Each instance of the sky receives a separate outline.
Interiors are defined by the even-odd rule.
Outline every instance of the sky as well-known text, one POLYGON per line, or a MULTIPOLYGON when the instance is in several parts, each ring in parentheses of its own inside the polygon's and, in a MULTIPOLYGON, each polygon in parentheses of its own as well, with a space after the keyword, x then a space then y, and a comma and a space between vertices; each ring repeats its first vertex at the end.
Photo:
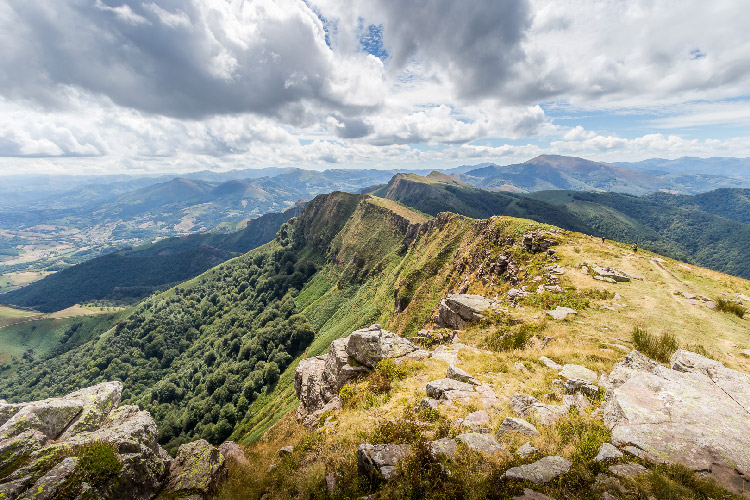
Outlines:
POLYGON ((610 162, 688 156, 750 156, 750 10, 745 0, 249 0, 0 0, 0 173, 143 173, 287 166, 310 168, 442 168, 486 162, 509 165, 542 154, 563 154, 610 162))

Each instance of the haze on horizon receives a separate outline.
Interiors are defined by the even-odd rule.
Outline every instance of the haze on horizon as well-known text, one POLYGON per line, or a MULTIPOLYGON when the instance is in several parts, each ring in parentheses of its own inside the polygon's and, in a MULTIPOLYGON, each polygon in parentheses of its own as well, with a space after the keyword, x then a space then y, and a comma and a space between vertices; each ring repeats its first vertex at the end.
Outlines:
POLYGON ((60 0, 49 2, 0 1, 0 174, 50 172, 71 174, 169 172, 283 166, 314 168, 443 168, 489 161, 507 165, 541 154, 574 155, 600 161, 636 161, 652 157, 711 156, 750 156, 750 10, 741 0, 691 1, 499 0, 400 2, 381 0, 60 0))

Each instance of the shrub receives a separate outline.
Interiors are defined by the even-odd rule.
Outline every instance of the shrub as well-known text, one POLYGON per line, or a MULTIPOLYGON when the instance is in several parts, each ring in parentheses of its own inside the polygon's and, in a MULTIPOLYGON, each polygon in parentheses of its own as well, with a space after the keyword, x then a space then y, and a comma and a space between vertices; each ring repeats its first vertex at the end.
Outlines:
POLYGON ((643 326, 635 326, 633 329, 633 342, 637 350, 650 357, 661 362, 668 362, 672 355, 679 347, 676 338, 672 332, 664 332, 659 336, 649 334, 643 326))
POLYGON ((375 394, 383 394, 391 390, 393 380, 399 380, 405 378, 406 372, 404 368, 398 365, 390 357, 382 360, 378 363, 373 371, 369 376, 367 382, 369 390, 375 394))
POLYGON ((740 318, 743 318, 746 311, 744 307, 740 304, 736 302, 720 298, 716 302, 716 306, 717 310, 728 313, 734 314, 740 318))
POLYGON ((78 457, 78 462, 73 472, 66 480, 56 498, 64 500, 78 498, 82 488, 82 484, 86 483, 94 488, 102 487, 112 480, 116 480, 119 473, 122 468, 122 464, 118 458, 115 445, 105 442, 94 442, 78 446, 70 450, 70 456, 78 457))
POLYGON ((420 438, 420 426, 415 422, 408 420, 401 419, 394 421, 387 421, 376 427, 369 441, 375 444, 390 443, 400 444, 407 443, 411 443, 420 438))
POLYGON ((487 338, 483 343, 488 348, 494 351, 506 351, 525 348, 529 341, 534 335, 542 330, 542 326, 527 324, 522 324, 515 328, 505 326, 500 327, 487 338))
POLYGON ((563 443, 573 443, 576 448, 570 458, 575 462, 583 462, 592 460, 597 454, 601 445, 606 442, 610 441, 611 435, 608 429, 604 426, 603 422, 592 419, 586 416, 574 411, 560 419, 556 424, 557 431, 563 443))

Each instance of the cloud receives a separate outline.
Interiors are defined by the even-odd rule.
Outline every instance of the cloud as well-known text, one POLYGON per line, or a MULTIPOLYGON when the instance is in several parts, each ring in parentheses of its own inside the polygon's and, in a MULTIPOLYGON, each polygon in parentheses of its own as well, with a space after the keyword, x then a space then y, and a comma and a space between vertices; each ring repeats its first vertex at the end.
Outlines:
POLYGON ((212 115, 250 112, 270 116, 282 116, 286 106, 309 101, 336 108, 377 106, 382 95, 380 89, 382 65, 379 59, 365 55, 341 57, 326 46, 322 24, 315 14, 300 0, 215 1, 211 0, 159 0, 149 3, 133 0, 116 1, 119 5, 109 5, 100 0, 93 4, 88 0, 61 0, 54 2, 15 2, 0 19, 0 31, 9 30, 12 45, 0 53, 0 63, 5 70, 0 78, 0 93, 45 104, 59 104, 59 90, 68 85, 98 96, 104 96, 119 105, 145 112, 185 118, 199 118, 212 115))

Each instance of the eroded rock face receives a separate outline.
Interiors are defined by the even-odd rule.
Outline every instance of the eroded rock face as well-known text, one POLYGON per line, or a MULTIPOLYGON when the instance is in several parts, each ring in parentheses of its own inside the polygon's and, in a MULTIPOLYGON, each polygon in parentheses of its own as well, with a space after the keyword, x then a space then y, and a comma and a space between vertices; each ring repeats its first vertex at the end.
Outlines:
POLYGON ((723 364, 693 353, 680 350, 674 354, 671 361, 672 369, 663 366, 634 351, 614 367, 608 378, 608 388, 604 405, 604 422, 612 431, 612 443, 617 446, 629 445, 638 448, 650 460, 657 462, 680 463, 694 470, 708 473, 725 487, 738 493, 750 491, 750 434, 747 429, 750 418, 750 375, 726 368, 723 364))
POLYGON ((467 323, 481 321, 484 317, 482 313, 491 307, 491 302, 483 296, 467 294, 450 294, 439 304, 437 322, 439 326, 456 329, 464 329, 467 323))
POLYGON ((523 245, 526 250, 534 253, 547 252, 550 248, 550 247, 558 244, 557 242, 546 238, 543 233, 537 231, 535 232, 529 232, 524 234, 522 242, 523 245))
MULTIPOLYGON (((122 386, 121 382, 107 382, 71 393, 63 397, 18 404, 0 404, 0 468, 3 472, 0 482, 0 495, 4 494, 3 498, 55 498, 63 484, 76 470, 80 462, 78 456, 88 444, 100 442, 112 443, 120 467, 116 476, 102 484, 88 485, 90 498, 105 497, 128 499, 149 499, 154 497, 165 483, 171 458, 157 443, 157 427, 149 413, 132 406, 119 407, 122 386)), ((84 488, 83 484, 74 484, 74 488, 84 488)))
POLYGON ((203 439, 197 441, 181 445, 175 458, 171 463, 169 480, 163 492, 163 496, 182 497, 189 495, 197 495, 201 498, 209 498, 216 494, 220 484, 227 476, 227 467, 225 458, 221 452, 203 439))
POLYGON ((348 337, 335 340, 326 355, 302 359, 296 368, 294 382, 296 394, 301 403, 297 414, 300 421, 309 428, 315 427, 321 415, 327 411, 341 408, 341 402, 338 396, 339 390, 347 383, 367 373, 380 361, 387 358, 403 359, 416 352, 418 348, 408 340, 384 329, 378 324, 370 327, 352 332, 348 337))

